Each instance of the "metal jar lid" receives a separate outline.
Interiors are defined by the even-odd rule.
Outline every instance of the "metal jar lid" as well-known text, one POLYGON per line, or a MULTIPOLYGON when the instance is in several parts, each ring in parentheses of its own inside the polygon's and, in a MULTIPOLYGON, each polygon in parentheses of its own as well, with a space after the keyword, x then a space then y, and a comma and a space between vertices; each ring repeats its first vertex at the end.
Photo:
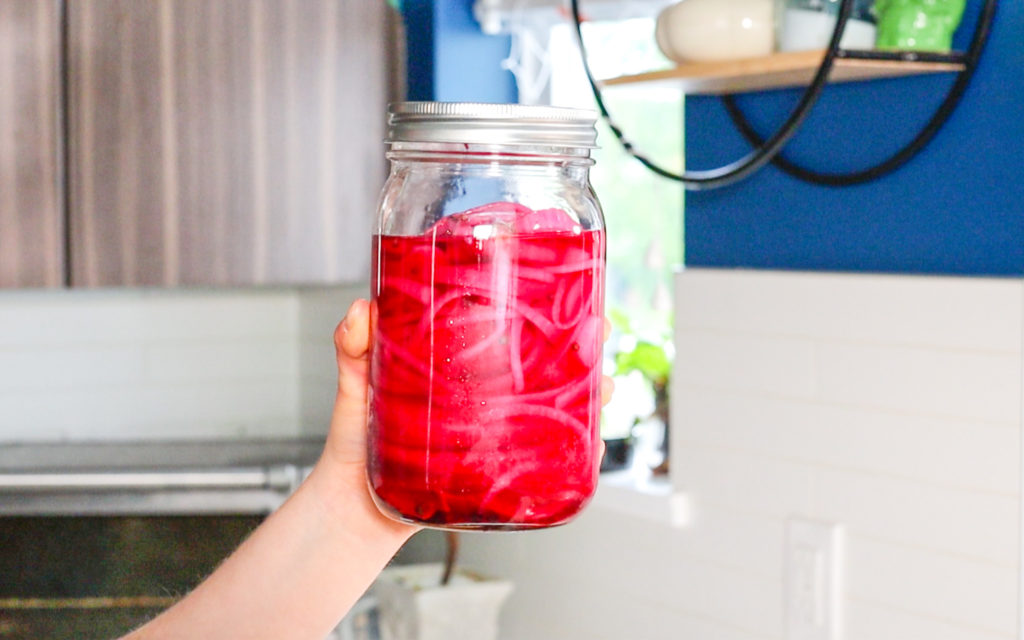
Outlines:
POLYGON ((596 112, 578 109, 510 104, 422 102, 403 102, 389 105, 389 143, 406 142, 507 145, 591 148, 596 148, 596 112))

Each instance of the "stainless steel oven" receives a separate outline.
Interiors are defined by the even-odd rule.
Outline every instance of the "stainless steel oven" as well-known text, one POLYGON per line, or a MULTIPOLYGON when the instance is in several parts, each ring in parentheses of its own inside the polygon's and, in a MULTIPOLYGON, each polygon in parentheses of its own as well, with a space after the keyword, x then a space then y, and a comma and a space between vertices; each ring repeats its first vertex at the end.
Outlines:
POLYGON ((0 519, 0 639, 47 640, 113 639, 121 635, 165 608, 197 584, 260 522, 260 516, 94 516, 70 518, 66 516, 9 516, 0 519))
POLYGON ((96 443, 6 445, 0 448, 0 640, 110 639, 119 636, 174 602, 217 566, 304 478, 322 447, 322 440, 268 440, 264 441, 96 443))

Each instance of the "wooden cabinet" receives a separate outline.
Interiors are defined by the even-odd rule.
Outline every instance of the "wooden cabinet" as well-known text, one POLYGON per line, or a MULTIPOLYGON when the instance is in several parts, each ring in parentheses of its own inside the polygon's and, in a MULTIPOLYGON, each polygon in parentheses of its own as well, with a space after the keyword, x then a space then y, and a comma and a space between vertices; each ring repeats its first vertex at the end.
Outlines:
POLYGON ((72 286, 221 285, 332 283, 364 279, 368 273, 370 232, 377 196, 386 176, 384 149, 386 102, 394 97, 391 78, 396 51, 394 18, 383 0, 67 0, 68 67, 67 74, 70 253, 72 286))
POLYGON ((64 243, 59 96, 60 81, 59 64, 59 27, 58 4, 55 0, 1 0, 0 5, 0 287, 28 287, 59 286, 64 280, 64 243))

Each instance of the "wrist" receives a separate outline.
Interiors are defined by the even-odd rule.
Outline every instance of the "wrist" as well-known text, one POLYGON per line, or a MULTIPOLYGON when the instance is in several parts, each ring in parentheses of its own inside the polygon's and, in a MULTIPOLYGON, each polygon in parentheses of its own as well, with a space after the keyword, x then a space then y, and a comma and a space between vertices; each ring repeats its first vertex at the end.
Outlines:
POLYGON ((334 462, 326 454, 316 465, 300 489, 307 492, 317 504, 328 527, 344 535, 355 535, 357 539, 392 546, 395 553, 421 527, 393 520, 381 512, 372 499, 364 465, 334 462))

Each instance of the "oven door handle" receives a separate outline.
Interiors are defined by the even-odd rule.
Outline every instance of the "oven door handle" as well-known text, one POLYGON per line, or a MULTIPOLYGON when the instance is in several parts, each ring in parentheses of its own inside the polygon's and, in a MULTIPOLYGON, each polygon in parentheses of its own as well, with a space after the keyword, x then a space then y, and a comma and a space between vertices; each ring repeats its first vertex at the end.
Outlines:
POLYGON ((292 464, 283 464, 273 466, 212 469, 156 470, 49 472, 0 473, 0 493, 51 492, 105 492, 118 491, 151 492, 202 489, 234 490, 265 489, 291 493, 310 471, 292 464))

